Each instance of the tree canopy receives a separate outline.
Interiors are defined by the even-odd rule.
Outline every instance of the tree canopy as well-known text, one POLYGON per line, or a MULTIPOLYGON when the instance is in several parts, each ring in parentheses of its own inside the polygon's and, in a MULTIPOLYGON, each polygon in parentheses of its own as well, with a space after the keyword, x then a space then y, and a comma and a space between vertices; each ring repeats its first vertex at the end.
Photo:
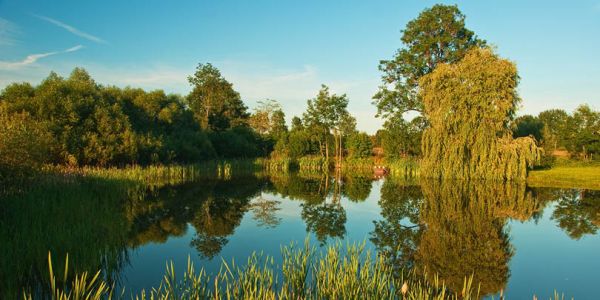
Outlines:
POLYGON ((417 18, 410 21, 402 32, 401 40, 403 45, 391 60, 384 60, 380 62, 379 68, 382 73, 382 84, 377 92, 373 97, 379 116, 389 118, 397 114, 401 115, 409 111, 423 112, 423 103, 418 93, 419 79, 423 76, 432 72, 439 64, 457 62, 466 54, 469 49, 475 46, 484 46, 485 42, 477 37, 473 32, 465 27, 465 17, 456 5, 449 5, 437 4, 432 7, 421 12, 417 18))
POLYGON ((421 174, 436 178, 486 178, 502 180, 525 179, 528 169, 540 158, 540 150, 531 137, 513 139, 510 133, 509 124, 513 118, 520 100, 516 90, 518 79, 516 66, 512 62, 498 57, 491 49, 473 48, 457 63, 440 65, 431 73, 421 78, 420 83, 425 115, 429 121, 429 127, 424 131, 422 143, 423 158, 421 166, 421 174))

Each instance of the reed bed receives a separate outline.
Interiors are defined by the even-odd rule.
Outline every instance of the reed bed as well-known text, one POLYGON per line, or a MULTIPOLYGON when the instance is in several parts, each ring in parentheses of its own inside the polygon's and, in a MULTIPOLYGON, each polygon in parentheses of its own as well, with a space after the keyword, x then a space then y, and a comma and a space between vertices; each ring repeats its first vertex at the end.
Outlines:
POLYGON ((407 178, 415 178, 420 176, 420 172, 419 161, 415 158, 408 157, 404 158, 386 161, 384 165, 388 168, 390 175, 394 177, 407 178))
MULTIPOLYGON (((137 299, 479 299, 478 291, 471 279, 465 279, 463 290, 455 292, 449 291, 437 277, 431 282, 427 282, 420 276, 412 272, 397 271, 385 261, 384 257, 372 255, 371 251, 365 251, 365 243, 349 244, 344 247, 339 243, 328 247, 323 251, 317 251, 306 241, 303 247, 293 244, 282 248, 282 266, 275 265, 273 257, 256 254, 251 255, 243 266, 239 266, 234 262, 223 261, 220 271, 216 274, 209 274, 203 269, 197 270, 189 258, 186 269, 180 278, 176 273, 173 263, 167 263, 164 278, 158 286, 147 291, 143 290, 131 297, 137 299)), ((49 253, 48 260, 50 279, 49 295, 54 299, 107 299, 122 298, 126 291, 116 292, 112 284, 104 281, 98 273, 92 276, 88 273, 76 274, 70 284, 60 284, 53 270, 51 257, 49 253)), ((63 273, 66 280, 68 271, 68 258, 63 273)), ((33 299, 32 294, 24 293, 24 299, 33 299)))
POLYGON ((213 179, 229 179, 233 176, 253 174, 258 171, 262 170, 264 165, 263 161, 258 159, 235 159, 231 160, 218 160, 208 161, 196 164, 182 165, 158 165, 144 166, 134 165, 123 168, 109 167, 110 168, 95 167, 67 168, 59 166, 47 166, 43 169, 47 173, 58 173, 69 176, 78 176, 100 178, 110 180, 126 180, 134 182, 142 182, 149 185, 156 185, 175 184, 208 178, 213 179))
POLYGON ((328 171, 330 168, 330 160, 325 158, 321 156, 304 156, 297 159, 297 163, 299 170, 323 171, 328 171))
MULTIPOLYGON (((172 262, 166 263, 166 271, 159 286, 130 295, 132 299, 324 299, 428 299, 432 300, 451 299, 480 299, 479 289, 471 278, 464 278, 462 289, 458 291, 450 291, 439 277, 432 276, 430 281, 425 280, 428 274, 420 275, 411 271, 399 271, 388 264, 383 256, 372 255, 371 251, 365 251, 365 243, 341 245, 341 243, 328 246, 324 251, 316 251, 306 240, 303 247, 293 243, 280 249, 283 258, 281 266, 275 265, 273 257, 253 253, 243 266, 223 260, 219 273, 209 274, 202 268, 197 271, 189 256, 186 268, 179 277, 172 262)), ((50 279, 49 294, 52 299, 68 300, 73 299, 123 299, 127 288, 117 292, 113 285, 103 280, 99 272, 92 276, 87 273, 76 274, 70 283, 66 285, 69 262, 67 257, 61 282, 56 276, 53 270, 51 255, 49 253, 48 260, 50 279)), ((564 295, 554 292, 554 300, 564 299, 564 295)), ((24 291, 23 298, 29 300, 35 297, 24 291)))

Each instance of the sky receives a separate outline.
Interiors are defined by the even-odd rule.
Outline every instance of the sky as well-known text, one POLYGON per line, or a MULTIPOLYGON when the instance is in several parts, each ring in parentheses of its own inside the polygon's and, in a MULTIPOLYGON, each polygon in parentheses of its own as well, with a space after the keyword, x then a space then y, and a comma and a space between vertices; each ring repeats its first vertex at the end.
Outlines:
POLYGON ((52 70, 66 77, 74 67, 84 67, 99 84, 138 87, 150 90, 162 89, 169 93, 187 94, 190 90, 187 78, 199 63, 212 63, 235 88, 249 107, 254 108, 258 100, 275 99, 281 103, 288 119, 303 112, 306 107, 306 100, 315 96, 323 83, 336 93, 347 93, 349 100, 349 111, 357 117, 358 129, 373 134, 384 122, 375 117, 376 110, 371 99, 380 84, 379 60, 392 58, 400 45, 401 32, 408 21, 417 17, 422 10, 438 3, 457 4, 466 17, 467 27, 496 47, 498 54, 516 63, 521 77, 519 92, 522 98, 519 114, 536 114, 546 109, 559 108, 571 111, 584 102, 600 110, 600 0, 560 1, 547 0, 543 1, 424 1, 420 0, 372 1, 149 1, 79 1, 52 1, 0 0, 0 89, 13 82, 27 81, 38 85, 52 70))

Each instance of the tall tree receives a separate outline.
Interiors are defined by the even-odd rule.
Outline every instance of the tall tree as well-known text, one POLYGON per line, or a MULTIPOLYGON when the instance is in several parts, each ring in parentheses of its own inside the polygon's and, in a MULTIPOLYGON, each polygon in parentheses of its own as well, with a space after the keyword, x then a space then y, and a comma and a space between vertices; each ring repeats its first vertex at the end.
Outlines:
POLYGON ((421 78, 420 83, 425 115, 429 121, 429 127, 424 131, 422 141, 423 160, 421 174, 436 178, 456 178, 465 179, 484 178, 500 180, 525 179, 528 168, 539 160, 541 150, 536 145, 534 140, 529 137, 513 139, 508 126, 514 115, 520 101, 516 90, 518 79, 516 66, 510 61, 500 58, 490 49, 474 48, 460 61, 453 64, 442 64, 433 72, 421 78))
POLYGON ((242 101, 238 92, 233 89, 233 85, 229 82, 221 75, 220 71, 209 63, 198 65, 194 74, 188 77, 188 81, 192 85, 193 89, 187 97, 188 105, 193 112, 202 129, 206 130, 219 131, 245 124, 248 117, 247 108, 242 101))
POLYGON ((419 79, 423 76, 430 73, 441 63, 453 63, 459 61, 471 47, 484 45, 485 41, 478 39, 474 32, 465 27, 465 17, 457 6, 438 4, 421 12, 418 17, 408 23, 402 33, 401 40, 404 46, 398 50, 392 60, 382 60, 379 66, 382 76, 382 84, 373 98, 378 110, 378 115, 388 119, 395 115, 400 115, 410 111, 423 112, 423 103, 418 93, 419 79))
POLYGON ((257 133, 264 135, 270 135, 277 138, 281 133, 287 132, 287 127, 285 123, 285 115, 279 103, 276 100, 268 99, 264 101, 258 101, 258 105, 255 109, 255 112, 249 117, 249 124, 257 133))
POLYGON ((346 94, 339 95, 331 94, 327 86, 323 85, 316 98, 307 100, 307 111, 303 114, 304 120, 304 124, 319 137, 320 143, 325 145, 325 158, 329 159, 329 148, 327 140, 329 135, 332 134, 334 138, 335 156, 339 166, 341 162, 342 152, 342 127, 347 127, 354 122, 347 110, 348 100, 346 94))

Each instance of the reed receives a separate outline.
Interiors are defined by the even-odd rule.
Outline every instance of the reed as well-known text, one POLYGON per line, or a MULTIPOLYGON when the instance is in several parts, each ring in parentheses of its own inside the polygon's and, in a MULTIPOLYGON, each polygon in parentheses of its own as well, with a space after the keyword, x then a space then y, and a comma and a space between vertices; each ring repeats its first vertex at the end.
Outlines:
MULTIPOLYGON (((399 271, 387 264, 384 257, 374 255, 369 251, 365 251, 365 243, 346 244, 344 248, 340 242, 329 246, 323 251, 318 251, 310 245, 307 239, 302 247, 294 243, 282 248, 283 261, 280 267, 275 265, 273 257, 253 253, 244 265, 239 266, 233 261, 229 263, 223 260, 220 271, 212 276, 203 269, 197 270, 189 258, 182 276, 178 277, 172 262, 166 264, 166 270, 162 281, 158 286, 147 291, 143 290, 131 297, 137 299, 412 299, 479 299, 479 292, 472 278, 465 278, 461 291, 450 291, 436 275, 429 281, 413 272, 399 271)), ((115 293, 114 286, 102 280, 98 273, 91 277, 88 273, 77 274, 69 285, 56 284, 57 278, 53 270, 52 261, 49 253, 48 262, 50 278, 49 293, 52 299, 104 299, 123 298, 125 289, 120 293, 115 293)), ((68 257, 63 272, 66 283, 68 269, 68 257)), ((565 297, 554 292, 554 300, 562 299, 565 297)), ((24 292, 23 299, 33 299, 32 295, 24 292)))
POLYGON ((327 159, 321 156, 304 156, 297 159, 298 169, 306 171, 306 170, 317 171, 328 171, 330 168, 330 160, 327 159))
POLYGON ((406 157, 408 158, 403 158, 391 160, 387 160, 384 164, 389 170, 390 175, 394 177, 405 178, 415 178, 420 176, 420 166, 418 158, 406 157))

